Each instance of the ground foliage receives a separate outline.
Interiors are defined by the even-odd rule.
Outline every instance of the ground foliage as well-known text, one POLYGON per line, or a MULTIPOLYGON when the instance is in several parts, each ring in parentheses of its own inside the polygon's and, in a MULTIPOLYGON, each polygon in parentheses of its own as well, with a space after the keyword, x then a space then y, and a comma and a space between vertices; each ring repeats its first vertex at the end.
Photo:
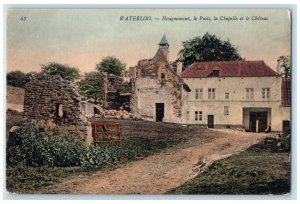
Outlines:
POLYGON ((290 150, 290 137, 288 136, 279 139, 267 138, 260 143, 252 146, 246 151, 228 158, 214 162, 207 170, 181 186, 174 189, 169 192, 171 194, 284 194, 290 192, 290 163, 288 157, 290 150))
POLYGON ((119 164, 134 160, 138 160, 167 148, 178 146, 181 142, 177 140, 158 141, 140 137, 129 137, 118 143, 103 143, 96 145, 88 145, 75 136, 71 135, 48 134, 41 132, 39 128, 31 125, 19 128, 15 133, 10 135, 7 144, 7 153, 6 157, 7 163, 6 174, 7 178, 6 183, 7 190, 10 192, 25 193, 35 192, 44 187, 61 181, 61 179, 82 172, 91 172, 105 168, 111 168, 119 164))

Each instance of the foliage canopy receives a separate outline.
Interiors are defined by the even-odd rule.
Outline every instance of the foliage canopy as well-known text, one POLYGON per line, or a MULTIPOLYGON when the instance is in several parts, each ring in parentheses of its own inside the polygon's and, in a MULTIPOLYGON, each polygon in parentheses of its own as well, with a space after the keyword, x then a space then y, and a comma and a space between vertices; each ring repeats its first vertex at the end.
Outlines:
POLYGON ((96 65, 96 70, 98 70, 100 72, 107 72, 109 74, 113 74, 119 76, 120 76, 125 72, 126 68, 126 64, 122 62, 118 59, 112 56, 108 56, 108 57, 103 58, 101 62, 96 65))
POLYGON ((95 103, 96 103, 103 99, 104 95, 104 77, 102 73, 96 72, 85 73, 85 79, 82 80, 78 82, 79 87, 79 91, 81 95, 87 98, 91 98, 94 99, 95 103))
POLYGON ((8 73, 7 72, 6 81, 7 79, 7 84, 15 87, 19 87, 24 88, 26 83, 29 81, 29 75, 31 74, 27 74, 21 71, 12 71, 8 73))
POLYGON ((64 79, 72 81, 76 80, 80 78, 79 69, 74 67, 70 67, 69 65, 60 64, 58 63, 52 62, 46 65, 42 65, 41 67, 43 72, 44 73, 48 75, 58 75, 62 77, 64 79))
POLYGON ((239 53, 237 48, 233 46, 229 40, 225 41, 222 40, 215 35, 207 33, 201 37, 199 36, 187 41, 183 41, 183 48, 179 52, 179 60, 182 61, 185 67, 195 62, 216 61, 225 61, 240 60, 242 59, 239 53))

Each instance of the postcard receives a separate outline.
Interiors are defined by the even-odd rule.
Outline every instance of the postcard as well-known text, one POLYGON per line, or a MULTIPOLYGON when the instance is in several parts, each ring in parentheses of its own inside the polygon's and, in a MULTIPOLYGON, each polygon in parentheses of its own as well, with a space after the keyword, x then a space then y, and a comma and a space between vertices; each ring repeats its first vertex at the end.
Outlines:
POLYGON ((291 11, 287 9, 227 9, 174 9, 125 9, 25 8, 8 8, 6 18, 6 189, 9 194, 37 194, 150 195, 264 195, 268 194, 283 195, 291 192, 291 94, 292 52, 291 11))

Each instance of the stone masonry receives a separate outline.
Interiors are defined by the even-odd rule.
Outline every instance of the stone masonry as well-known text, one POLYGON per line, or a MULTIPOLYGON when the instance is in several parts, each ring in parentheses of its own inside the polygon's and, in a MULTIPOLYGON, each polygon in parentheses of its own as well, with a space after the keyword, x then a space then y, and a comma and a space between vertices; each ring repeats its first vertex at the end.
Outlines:
POLYGON ((168 61, 169 45, 165 37, 165 35, 160 43, 158 51, 152 59, 140 60, 136 66, 130 69, 132 77, 131 84, 132 82, 131 111, 135 117, 141 118, 145 120, 154 121, 158 121, 180 123, 184 122, 183 114, 185 110, 184 98, 190 90, 188 86, 184 83, 182 78, 176 74, 168 61))
POLYGON ((130 106, 131 88, 131 84, 129 78, 127 80, 127 77, 122 77, 111 74, 106 74, 105 77, 105 96, 104 105, 105 109, 116 110, 123 110, 130 111, 130 106))
POLYGON ((28 119, 40 127, 45 129, 45 131, 57 129, 61 132, 75 132, 79 134, 82 139, 88 142, 92 141, 90 124, 87 120, 87 115, 90 108, 89 103, 81 101, 81 98, 74 85, 70 81, 64 80, 59 76, 51 76, 40 74, 32 77, 29 83, 27 83, 25 88, 24 109, 24 117, 28 119))

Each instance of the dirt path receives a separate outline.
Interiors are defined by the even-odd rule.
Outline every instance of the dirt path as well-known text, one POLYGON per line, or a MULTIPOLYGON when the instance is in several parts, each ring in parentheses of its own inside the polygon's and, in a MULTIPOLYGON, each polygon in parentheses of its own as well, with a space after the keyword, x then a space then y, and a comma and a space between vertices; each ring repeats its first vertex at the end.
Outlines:
POLYGON ((223 137, 217 137, 211 141, 201 145, 197 144, 193 146, 186 148, 174 150, 167 150, 159 154, 148 157, 146 159, 125 164, 116 169, 109 171, 99 171, 89 176, 83 175, 67 179, 61 183, 47 188, 43 193, 57 193, 80 194, 162 194, 175 187, 179 186, 197 175, 201 171, 202 171, 214 161, 221 159, 240 152, 252 145, 258 142, 269 135, 263 134, 246 133, 230 130, 212 130, 212 134, 220 135, 223 137))

